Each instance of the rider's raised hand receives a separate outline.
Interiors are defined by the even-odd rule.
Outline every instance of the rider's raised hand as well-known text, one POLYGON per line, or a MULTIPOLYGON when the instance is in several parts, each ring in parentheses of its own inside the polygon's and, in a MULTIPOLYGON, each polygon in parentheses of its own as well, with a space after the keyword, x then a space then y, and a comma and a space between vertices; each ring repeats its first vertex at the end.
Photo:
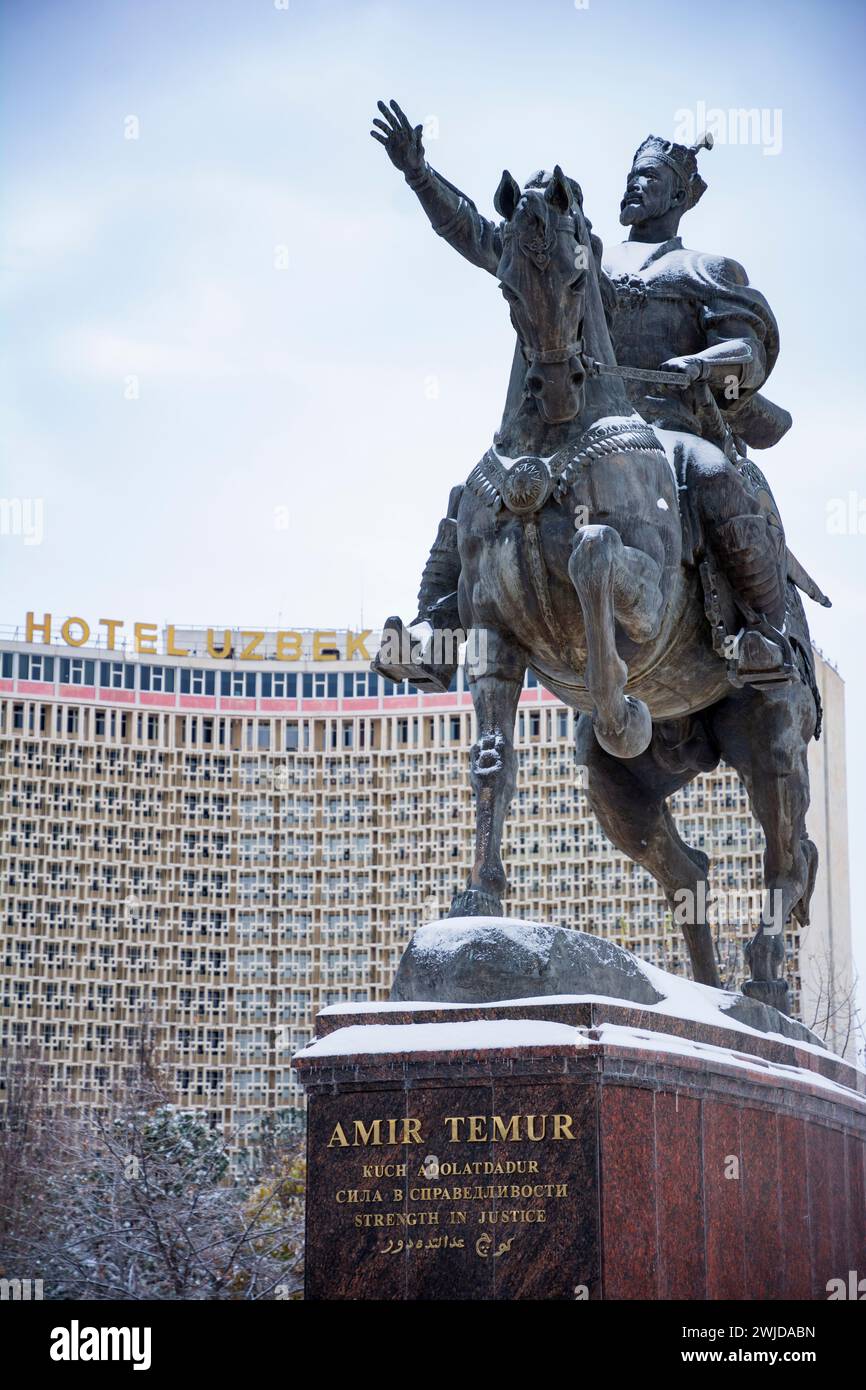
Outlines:
POLYGON ((373 118, 373 125, 379 129, 370 131, 371 136, 384 145, 391 162, 404 173, 413 173, 423 168, 425 160, 422 139, 422 125, 412 127, 396 101, 391 100, 390 109, 381 100, 376 104, 384 119, 373 118))

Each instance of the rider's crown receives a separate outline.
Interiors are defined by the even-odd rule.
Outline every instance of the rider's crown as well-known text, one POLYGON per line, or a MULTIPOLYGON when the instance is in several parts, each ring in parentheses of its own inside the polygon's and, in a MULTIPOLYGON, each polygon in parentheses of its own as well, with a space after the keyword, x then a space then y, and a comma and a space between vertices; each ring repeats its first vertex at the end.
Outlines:
POLYGON ((633 164, 646 157, 664 164, 673 169, 680 179, 686 193, 686 210, 694 207, 706 189, 707 185, 698 172, 696 155, 701 148, 712 149, 713 137, 707 132, 696 144, 689 146, 681 145, 654 135, 648 136, 635 153, 633 164))

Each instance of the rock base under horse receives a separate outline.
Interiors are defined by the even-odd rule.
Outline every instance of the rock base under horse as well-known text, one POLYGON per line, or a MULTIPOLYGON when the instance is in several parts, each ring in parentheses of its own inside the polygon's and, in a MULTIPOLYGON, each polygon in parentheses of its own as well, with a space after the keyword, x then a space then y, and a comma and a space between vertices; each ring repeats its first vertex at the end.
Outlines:
POLYGON ((498 918, 472 917, 429 924, 415 933, 400 962, 391 990, 392 1002, 461 1003, 487 1003, 543 997, 592 997, 632 1001, 668 1014, 672 1008, 685 1017, 717 1023, 735 1021, 757 1031, 822 1046, 821 1040, 806 1027, 773 1007, 736 991, 726 991, 695 983, 651 965, 607 939, 573 929, 498 918))

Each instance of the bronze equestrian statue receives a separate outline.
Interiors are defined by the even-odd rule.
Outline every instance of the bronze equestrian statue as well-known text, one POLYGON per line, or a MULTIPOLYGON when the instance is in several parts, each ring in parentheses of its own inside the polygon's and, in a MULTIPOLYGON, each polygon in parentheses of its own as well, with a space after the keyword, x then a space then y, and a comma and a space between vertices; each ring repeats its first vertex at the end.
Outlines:
MULTIPOLYGON (((773 444, 790 424, 790 417, 758 393, 778 353, 778 329, 768 305, 735 262, 685 250, 677 234, 680 217, 704 192, 696 150, 649 137, 636 154, 620 212, 631 237, 607 259, 583 212, 581 189, 560 170, 535 175, 522 190, 506 170, 493 200, 502 222, 484 220, 468 199, 426 164, 420 135, 395 103, 380 104, 373 134, 414 189, 435 230, 473 263, 497 276, 518 340, 503 420, 492 446, 452 496, 422 578, 419 616, 436 630, 461 627, 474 633, 465 667, 478 721, 470 771, 477 804, 476 852, 467 887, 453 899, 450 916, 500 915, 507 883, 500 855, 503 822, 515 788, 514 721, 526 670, 580 715, 576 723, 577 760, 587 767, 589 801, 610 841, 656 877, 682 924, 696 981, 720 984, 711 931, 702 913, 681 906, 707 902, 708 857, 679 836, 666 803, 671 794, 723 759, 739 771, 765 835, 765 905, 748 953, 751 975, 744 992, 785 1009, 783 925, 793 917, 806 924, 818 859, 804 824, 809 797, 807 746, 821 727, 809 629, 797 585, 819 602, 828 602, 789 550, 770 486, 745 449, 773 444)), ((398 619, 389 619, 374 669, 428 688, 446 688, 452 672, 394 648, 406 633, 398 619)))

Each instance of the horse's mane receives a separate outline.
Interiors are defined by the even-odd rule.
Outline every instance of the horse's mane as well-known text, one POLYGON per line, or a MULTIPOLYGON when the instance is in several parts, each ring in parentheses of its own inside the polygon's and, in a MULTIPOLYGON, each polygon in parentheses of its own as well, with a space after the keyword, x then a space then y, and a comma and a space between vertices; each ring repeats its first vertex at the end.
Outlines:
POLYGON ((574 212, 576 240, 591 252, 596 270, 596 277, 599 288, 606 324, 610 332, 612 328, 615 299, 613 288, 602 267, 603 253, 603 242, 592 230, 592 225, 583 210, 582 192, 575 180, 568 180, 576 194, 576 204, 574 212))

